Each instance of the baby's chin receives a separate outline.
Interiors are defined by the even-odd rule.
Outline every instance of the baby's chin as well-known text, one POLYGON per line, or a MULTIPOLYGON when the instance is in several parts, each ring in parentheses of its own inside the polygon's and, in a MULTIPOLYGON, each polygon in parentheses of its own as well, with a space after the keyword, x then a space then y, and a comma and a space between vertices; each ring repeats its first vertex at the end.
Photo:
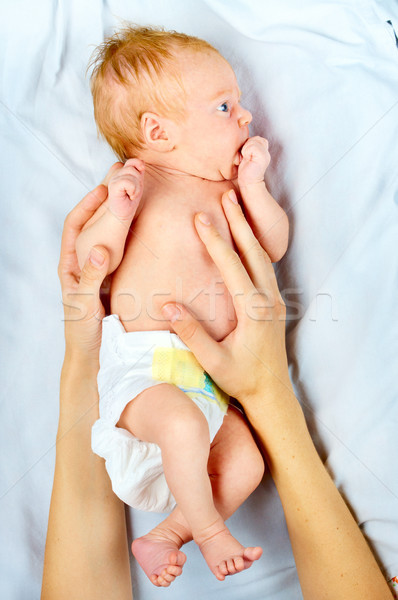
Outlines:
POLYGON ((238 175, 238 166, 231 162, 225 162, 224 160, 224 164, 219 168, 218 175, 216 174, 212 177, 207 178, 216 181, 228 181, 232 180, 237 179, 238 175))
POLYGON ((227 172, 224 174, 223 179, 228 181, 237 179, 238 175, 238 166, 234 164, 232 164, 229 168, 227 172))
POLYGON ((203 169, 202 168, 201 173, 191 173, 198 176, 205 180, 217 182, 228 181, 237 179, 238 175, 238 166, 232 163, 228 163, 224 161, 224 162, 219 168, 203 169))

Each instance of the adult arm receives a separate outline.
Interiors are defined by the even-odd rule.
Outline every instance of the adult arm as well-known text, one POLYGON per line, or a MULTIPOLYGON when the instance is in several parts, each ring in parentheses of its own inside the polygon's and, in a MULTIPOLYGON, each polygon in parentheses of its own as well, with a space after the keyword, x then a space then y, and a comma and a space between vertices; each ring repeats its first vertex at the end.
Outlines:
POLYGON ((99 364, 99 347, 101 336, 101 320, 105 313, 99 299, 99 289, 109 267, 109 256, 105 248, 97 247, 80 272, 75 251, 75 241, 82 228, 106 199, 107 191, 106 186, 100 186, 84 198, 65 220, 59 268, 65 312, 65 330, 66 352, 61 376, 60 397, 60 412, 56 448, 56 460, 45 553, 41 600, 97 600, 102 597, 111 600, 132 600, 132 595, 124 507, 123 503, 113 494, 103 461, 91 451, 91 428, 98 416, 98 400, 96 380, 99 364))
POLYGON ((222 275, 233 299, 238 321, 236 329, 221 342, 215 342, 183 306, 167 304, 164 308, 164 314, 175 331, 194 353, 204 368, 225 391, 240 401, 261 443, 283 506, 303 595, 306 600, 320 600, 328 598, 335 600, 379 600, 392 598, 388 586, 358 526, 320 460, 309 434, 302 410, 296 398, 289 378, 285 344, 285 307, 279 292, 270 260, 254 236, 239 207, 225 193, 222 203, 234 240, 241 257, 227 244, 211 224, 205 225, 197 215, 195 222, 198 233, 222 275))

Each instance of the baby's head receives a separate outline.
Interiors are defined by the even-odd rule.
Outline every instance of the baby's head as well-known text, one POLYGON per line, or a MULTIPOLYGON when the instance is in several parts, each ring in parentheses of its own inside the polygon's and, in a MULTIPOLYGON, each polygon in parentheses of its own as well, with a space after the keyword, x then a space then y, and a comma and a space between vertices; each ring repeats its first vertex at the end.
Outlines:
POLYGON ((91 76, 91 87, 93 96, 95 117, 99 131, 108 142, 120 159, 124 161, 144 145, 141 128, 141 116, 148 111, 158 112, 164 116, 174 118, 183 117, 185 105, 185 93, 176 58, 179 53, 218 52, 207 42, 198 38, 175 32, 156 28, 130 26, 116 33, 97 48, 91 64, 95 66, 91 76))
POLYGON ((229 167, 216 164, 212 173, 208 174, 208 166, 199 163, 208 163, 227 153, 230 165, 239 161, 235 155, 249 135, 247 126, 252 116, 239 105, 240 93, 233 70, 217 50, 205 41, 188 35, 156 28, 129 26, 115 34, 98 47, 91 63, 94 67, 91 78, 95 117, 99 131, 122 161, 140 154, 150 146, 163 152, 173 151, 173 159, 182 160, 178 167, 184 171, 214 179, 230 178, 234 175, 229 167), (232 112, 240 123, 233 133, 231 125, 227 126, 227 117, 232 116, 232 112), (184 164, 184 156, 189 157, 189 164, 184 164))

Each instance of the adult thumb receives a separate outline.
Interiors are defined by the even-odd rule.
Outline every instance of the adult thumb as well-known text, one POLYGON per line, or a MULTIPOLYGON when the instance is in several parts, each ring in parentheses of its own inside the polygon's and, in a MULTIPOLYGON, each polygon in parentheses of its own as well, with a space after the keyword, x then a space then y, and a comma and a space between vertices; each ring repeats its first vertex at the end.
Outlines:
POLYGON ((169 303, 162 307, 161 311, 164 317, 169 321, 172 328, 179 337, 185 343, 195 356, 200 364, 206 371, 211 372, 213 364, 216 362, 221 350, 220 346, 205 330, 202 326, 185 307, 179 304, 169 303))
POLYGON ((91 250, 86 260, 80 275, 79 292, 82 293, 94 293, 99 295, 99 291, 102 283, 108 271, 109 261, 109 254, 106 248, 99 246, 94 246, 91 250))

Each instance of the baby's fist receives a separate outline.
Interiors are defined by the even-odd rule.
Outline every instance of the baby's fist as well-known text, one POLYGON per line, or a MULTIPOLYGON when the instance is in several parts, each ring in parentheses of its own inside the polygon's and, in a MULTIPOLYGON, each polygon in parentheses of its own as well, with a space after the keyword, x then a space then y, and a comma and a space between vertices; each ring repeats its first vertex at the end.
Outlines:
POLYGON ((248 139, 242 148, 241 152, 242 158, 238 170, 238 180, 239 186, 246 186, 255 183, 260 183, 264 181, 264 175, 271 159, 268 149, 268 141, 260 136, 256 136, 248 139))
POLYGON ((109 181, 108 188, 108 192, 109 208, 116 217, 122 220, 132 220, 142 196, 144 178, 145 164, 142 160, 135 158, 127 160, 125 164, 113 174, 109 181))

